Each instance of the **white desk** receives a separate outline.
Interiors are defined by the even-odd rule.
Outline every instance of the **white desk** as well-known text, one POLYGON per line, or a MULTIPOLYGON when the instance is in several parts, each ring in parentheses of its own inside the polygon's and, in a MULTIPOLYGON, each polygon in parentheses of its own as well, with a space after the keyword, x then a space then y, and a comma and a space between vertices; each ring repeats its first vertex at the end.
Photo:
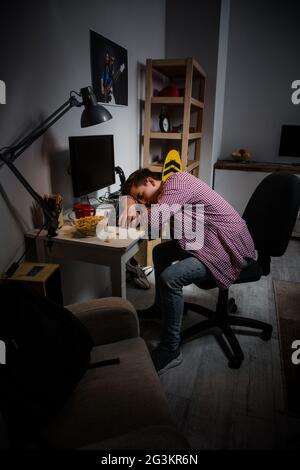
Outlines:
MULTIPOLYGON (((49 256, 53 257, 102 265, 110 267, 111 275, 112 295, 115 296, 126 298, 126 262, 138 252, 144 232, 142 231, 131 229, 131 233, 135 238, 120 239, 120 234, 122 230, 121 236, 125 234, 124 229, 116 228, 117 238, 106 241, 102 241, 96 237, 80 237, 73 226, 66 224, 58 231, 58 235, 49 241, 44 230, 35 241, 37 256, 39 262, 46 262, 49 256)), ((34 231, 25 235, 26 242, 35 237, 38 231, 34 231)))

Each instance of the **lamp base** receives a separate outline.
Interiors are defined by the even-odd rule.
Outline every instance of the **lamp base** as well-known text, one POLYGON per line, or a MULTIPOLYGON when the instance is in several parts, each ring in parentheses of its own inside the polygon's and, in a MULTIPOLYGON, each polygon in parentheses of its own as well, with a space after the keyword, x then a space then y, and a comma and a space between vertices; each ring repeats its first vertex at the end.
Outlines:
POLYGON ((19 263, 15 262, 8 268, 8 269, 5 274, 6 278, 7 276, 8 278, 13 276, 16 271, 19 267, 19 263))
POLYGON ((48 238, 52 238, 57 236, 58 235, 56 229, 55 229, 52 227, 48 228, 46 228, 48 232, 47 235, 48 238))

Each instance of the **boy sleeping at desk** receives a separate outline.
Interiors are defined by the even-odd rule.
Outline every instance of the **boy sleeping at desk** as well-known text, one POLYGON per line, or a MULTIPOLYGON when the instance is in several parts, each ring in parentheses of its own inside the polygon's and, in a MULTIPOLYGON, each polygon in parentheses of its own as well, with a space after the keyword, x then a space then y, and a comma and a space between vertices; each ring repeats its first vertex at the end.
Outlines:
POLYGON ((162 319, 161 339, 160 344, 151 354, 154 365, 159 374, 182 363, 182 355, 179 347, 181 326, 184 308, 183 287, 193 283, 200 283, 213 277, 219 289, 227 289, 237 279, 242 269, 255 255, 254 244, 245 222, 235 210, 223 198, 200 179, 186 172, 174 173, 163 184, 160 174, 152 172, 148 169, 140 169, 131 174, 123 186, 122 193, 126 198, 127 207, 120 213, 119 222, 120 227, 127 227, 133 222, 158 233, 164 223, 172 221, 173 229, 173 239, 156 246, 153 251, 153 258, 155 274, 155 299, 153 305, 146 309, 138 312, 140 319, 162 319), (148 209, 140 212, 139 203, 148 209), (174 225, 177 229, 174 237, 174 225), (184 229, 189 225, 189 230, 184 229))

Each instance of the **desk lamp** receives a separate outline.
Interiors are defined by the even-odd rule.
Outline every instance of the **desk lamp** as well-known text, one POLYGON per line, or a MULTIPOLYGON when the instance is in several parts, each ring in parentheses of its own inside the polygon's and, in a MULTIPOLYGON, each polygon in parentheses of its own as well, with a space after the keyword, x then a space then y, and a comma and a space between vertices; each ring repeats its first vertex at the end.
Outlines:
POLYGON ((57 121, 72 108, 85 106, 81 116, 81 127, 83 128, 102 123, 111 119, 112 115, 102 106, 97 103, 96 97, 91 87, 81 88, 80 93, 71 90, 69 99, 31 132, 18 143, 14 145, 0 149, 0 161, 8 166, 29 193, 42 209, 44 216, 45 227, 48 233, 48 237, 51 238, 57 235, 58 221, 58 212, 45 201, 31 186, 15 166, 13 163, 30 145, 42 135, 57 121), (81 98, 80 102, 77 97, 81 98))

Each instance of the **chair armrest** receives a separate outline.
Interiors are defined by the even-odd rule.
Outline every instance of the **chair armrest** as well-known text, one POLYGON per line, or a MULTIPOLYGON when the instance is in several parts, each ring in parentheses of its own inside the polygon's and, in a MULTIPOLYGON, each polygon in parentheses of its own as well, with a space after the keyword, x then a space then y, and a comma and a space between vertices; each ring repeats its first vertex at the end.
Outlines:
POLYGON ((124 299, 116 297, 106 297, 108 298, 96 299, 81 303, 74 304, 66 306, 88 329, 96 345, 107 344, 125 339, 139 337, 139 324, 136 310, 130 302, 124 299))

